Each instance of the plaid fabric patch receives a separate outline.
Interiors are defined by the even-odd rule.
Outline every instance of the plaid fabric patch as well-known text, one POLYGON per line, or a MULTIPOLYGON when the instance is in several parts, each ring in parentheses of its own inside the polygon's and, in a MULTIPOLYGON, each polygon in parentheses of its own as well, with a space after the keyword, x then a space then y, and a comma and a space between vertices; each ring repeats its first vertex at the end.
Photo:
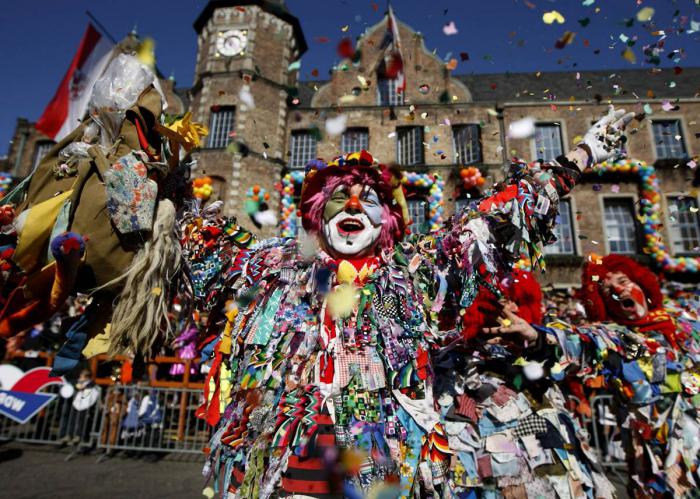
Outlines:
POLYGON ((547 431, 547 421, 543 418, 535 414, 532 414, 521 420, 518 425, 513 431, 513 433, 516 437, 520 437, 530 435, 534 435, 544 433, 547 431))
POLYGON ((516 396, 515 392, 502 384, 498 386, 497 391, 491 395, 491 400, 501 407, 505 405, 508 401, 516 396))
POLYGON ((374 348, 368 346, 361 350, 352 351, 344 347, 343 343, 337 343, 334 355, 335 368, 338 374, 338 382, 341 387, 347 386, 353 378, 359 386, 368 390, 376 390, 386 387, 386 382, 384 364, 374 348))

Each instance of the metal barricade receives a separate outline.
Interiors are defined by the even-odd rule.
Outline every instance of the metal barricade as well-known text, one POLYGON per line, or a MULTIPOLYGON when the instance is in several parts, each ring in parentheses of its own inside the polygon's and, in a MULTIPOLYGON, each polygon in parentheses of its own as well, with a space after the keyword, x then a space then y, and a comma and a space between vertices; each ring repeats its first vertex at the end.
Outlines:
POLYGON ((102 408, 99 400, 90 407, 83 410, 76 409, 73 404, 73 397, 64 398, 58 394, 60 385, 54 385, 46 388, 43 392, 56 394, 55 398, 37 414, 25 423, 21 424, 5 416, 0 416, 0 439, 16 441, 26 443, 49 444, 62 444, 71 445, 74 450, 92 447, 95 443, 97 432, 102 415, 102 408))
POLYGON ((196 417, 195 412, 202 402, 202 391, 198 389, 158 387, 143 385, 114 385, 109 387, 103 402, 103 410, 99 429, 97 447, 108 453, 114 450, 200 454, 209 442, 210 431, 205 421, 196 417))
POLYGON ((600 457, 600 462, 603 467, 611 469, 621 469, 626 468, 625 455, 621 439, 620 428, 614 410, 613 399, 612 395, 605 394, 593 396, 590 401, 592 412, 592 416, 591 426, 594 446, 600 457))

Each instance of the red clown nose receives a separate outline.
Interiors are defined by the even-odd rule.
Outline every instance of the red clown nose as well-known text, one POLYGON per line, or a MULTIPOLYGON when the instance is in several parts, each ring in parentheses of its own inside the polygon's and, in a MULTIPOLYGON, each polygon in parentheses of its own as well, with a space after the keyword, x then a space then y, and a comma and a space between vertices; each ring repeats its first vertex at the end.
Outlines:
POLYGON ((348 200, 345 205, 346 210, 350 209, 354 209, 359 211, 362 210, 362 206, 358 196, 356 195, 352 195, 348 200))

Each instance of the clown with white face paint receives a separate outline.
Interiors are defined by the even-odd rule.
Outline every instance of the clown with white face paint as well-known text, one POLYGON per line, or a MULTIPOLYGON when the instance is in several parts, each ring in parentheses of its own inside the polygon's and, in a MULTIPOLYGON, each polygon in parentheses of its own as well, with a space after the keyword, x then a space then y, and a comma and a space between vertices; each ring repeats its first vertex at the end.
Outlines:
POLYGON ((337 187, 326 204, 323 214, 323 232, 325 245, 329 253, 345 256, 360 257, 373 253, 381 232, 382 216, 382 207, 378 195, 371 187, 356 184, 349 187, 342 184, 337 187))
MULTIPOLYGON (((305 233, 321 242, 317 253, 300 250, 306 246, 293 239, 272 239, 233 249, 233 264, 225 267, 218 292, 206 294, 210 324, 225 324, 209 361, 205 414, 216 427, 210 447, 210 469, 222 471, 223 492, 239 497, 363 497, 381 490, 400 498, 480 496, 483 487, 496 494, 508 487, 513 497, 556 493, 546 478, 537 477, 533 468, 556 459, 549 448, 531 460, 525 456, 540 446, 533 440, 529 446, 496 427, 493 442, 479 432, 488 425, 516 429, 518 421, 537 410, 525 397, 518 397, 511 381, 485 369, 494 364, 490 351, 478 351, 461 336, 461 317, 482 287, 493 287, 505 277, 523 247, 536 256, 542 243, 551 240, 560 197, 569 192, 594 153, 601 162, 619 150, 618 136, 631 116, 611 111, 595 134, 610 134, 609 149, 597 150, 597 142, 585 143, 553 164, 514 165, 506 186, 460 213, 439 232, 403 238, 410 223, 399 169, 377 163, 366 150, 329 161, 315 160, 308 164, 298 205, 305 233), (485 355, 479 376, 486 387, 473 393, 455 385, 467 358, 485 355), (455 362, 446 369, 439 354, 449 343, 455 362), (486 459, 494 464, 492 474, 480 473, 486 459), (495 475, 497 471, 508 475, 507 484, 495 475), (522 206, 539 206, 536 214, 522 206), (496 411, 506 403, 511 410, 496 411)), ((572 465, 561 472, 567 487, 591 497, 608 497, 604 479, 585 454, 574 453, 570 435, 555 420, 550 424, 539 418, 534 424, 550 434, 549 442, 561 443, 555 454, 572 465)))

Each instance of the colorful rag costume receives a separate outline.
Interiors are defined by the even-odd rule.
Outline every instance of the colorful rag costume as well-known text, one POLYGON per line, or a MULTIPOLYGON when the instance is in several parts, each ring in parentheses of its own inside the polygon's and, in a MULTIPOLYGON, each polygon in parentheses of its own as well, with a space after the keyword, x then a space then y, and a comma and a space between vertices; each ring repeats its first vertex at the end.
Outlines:
POLYGON ((576 422, 563 411, 557 390, 542 389, 539 400, 529 400, 498 365, 497 349, 462 344, 460 315, 483 287, 496 289, 495 283, 509 271, 512 260, 525 248, 536 263, 541 263, 541 244, 550 242, 560 196, 570 191, 580 171, 563 156, 556 165, 513 163, 511 177, 501 191, 459 214, 437 233, 408 239, 375 257, 337 260, 322 251, 309 252, 295 239, 271 239, 259 242, 245 238, 238 228, 229 232, 236 235, 208 241, 232 254, 230 261, 217 258, 202 234, 226 225, 222 220, 209 223, 195 216, 187 225, 199 243, 185 242, 185 255, 204 277, 195 287, 206 299, 210 335, 204 341, 203 358, 209 357, 205 404, 199 413, 215 426, 207 469, 222 493, 233 492, 235 497, 278 497, 299 494, 312 497, 357 497, 382 490, 399 497, 513 497, 525 493, 565 497, 612 497, 612 490, 602 474, 596 471, 588 447, 580 442, 576 422))
POLYGON ((700 416, 700 372, 698 368, 700 359, 700 329, 682 316, 673 317, 661 308, 651 311, 646 322, 635 327, 609 323, 575 327, 562 322, 555 322, 539 329, 543 334, 539 352, 551 352, 540 357, 532 351, 529 358, 548 359, 551 376, 558 380, 568 373, 575 373, 584 378, 603 374, 608 390, 614 394, 617 402, 617 420, 623 431, 623 443, 626 452, 630 478, 630 488, 646 497, 652 497, 670 494, 676 497, 683 497, 698 486, 697 468, 700 463, 700 416), (691 334, 677 337, 675 347, 669 342, 669 328, 691 334), (552 346, 546 343, 555 344, 560 355, 552 355, 552 346))
POLYGON ((53 373, 66 374, 78 364, 82 352, 92 355, 104 352, 108 344, 112 353, 150 353, 157 350, 171 331, 167 313, 179 281, 180 247, 175 233, 177 206, 186 196, 189 163, 180 160, 180 149, 188 151, 199 143, 199 136, 207 130, 190 122, 188 116, 178 120, 163 113, 168 103, 155 72, 125 45, 114 54, 104 72, 93 85, 86 118, 46 154, 31 174, 0 202, 0 284, 0 337, 10 337, 46 320, 59 311, 68 297, 77 292, 90 293, 92 299, 81 318, 64 331, 67 340, 56 356, 53 373), (86 349, 89 339, 101 337, 86 349), (105 333, 110 322, 109 335, 105 333))
POLYGON ((700 326, 697 315, 698 297, 688 293, 676 293, 678 300, 668 300, 664 303, 657 277, 646 268, 623 255, 609 255, 603 258, 595 258, 583 269, 581 297, 590 319, 602 321, 584 326, 573 326, 561 321, 556 321, 538 329, 543 333, 537 346, 525 354, 528 359, 544 361, 552 379, 558 380, 573 374, 585 385, 590 381, 602 378, 603 388, 615 396, 617 424, 622 430, 622 441, 628 466, 630 493, 644 497, 685 497, 699 485, 697 469, 700 462, 700 326), (635 320, 619 318, 613 323, 602 288, 603 280, 611 273, 622 273, 642 290, 650 311, 642 318, 635 320))

